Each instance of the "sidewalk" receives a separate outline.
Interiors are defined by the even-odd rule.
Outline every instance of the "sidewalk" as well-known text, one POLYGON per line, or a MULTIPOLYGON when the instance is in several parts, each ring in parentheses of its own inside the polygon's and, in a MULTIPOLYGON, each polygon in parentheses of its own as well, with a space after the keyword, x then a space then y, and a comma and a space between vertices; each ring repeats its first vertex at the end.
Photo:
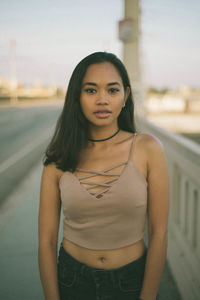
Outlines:
MULTIPOLYGON (((9 196, 5 202, 5 204, 0 213, 0 281, 1 285, 0 290, 0 299, 11 300, 44 300, 42 289, 39 276, 38 261, 37 253, 38 249, 38 217, 39 201, 40 185, 42 166, 40 161, 31 171, 23 182, 15 189, 14 193, 9 196)), ((180 300, 179 295, 166 263, 159 292, 160 296, 160 300, 180 300)), ((62 226, 60 226, 59 239, 58 247, 60 245, 62 234, 62 226)), ((61 223, 64 216, 61 214, 61 223)))

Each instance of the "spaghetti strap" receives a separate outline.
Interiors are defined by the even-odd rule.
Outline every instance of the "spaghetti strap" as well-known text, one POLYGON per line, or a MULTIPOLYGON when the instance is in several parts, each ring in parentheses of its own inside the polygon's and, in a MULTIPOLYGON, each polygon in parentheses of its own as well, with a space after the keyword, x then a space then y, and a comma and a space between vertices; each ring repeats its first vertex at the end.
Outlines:
POLYGON ((131 147, 129 155, 129 159, 127 160, 131 160, 132 155, 134 147, 135 141, 135 140, 137 133, 134 133, 131 145, 131 147))

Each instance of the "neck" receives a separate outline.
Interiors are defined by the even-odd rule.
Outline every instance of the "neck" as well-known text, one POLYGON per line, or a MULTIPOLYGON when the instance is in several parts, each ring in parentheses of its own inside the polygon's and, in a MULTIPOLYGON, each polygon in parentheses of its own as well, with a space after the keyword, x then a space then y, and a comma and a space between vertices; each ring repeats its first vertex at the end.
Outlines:
POLYGON ((111 128, 107 128, 109 127, 103 128, 97 128, 90 130, 89 139, 96 140, 102 140, 106 139, 110 137, 110 139, 104 141, 98 142, 89 141, 90 143, 99 144, 108 144, 113 143, 114 139, 116 139, 116 138, 119 133, 118 133, 114 136, 113 135, 119 130, 119 127, 117 126, 111 128))

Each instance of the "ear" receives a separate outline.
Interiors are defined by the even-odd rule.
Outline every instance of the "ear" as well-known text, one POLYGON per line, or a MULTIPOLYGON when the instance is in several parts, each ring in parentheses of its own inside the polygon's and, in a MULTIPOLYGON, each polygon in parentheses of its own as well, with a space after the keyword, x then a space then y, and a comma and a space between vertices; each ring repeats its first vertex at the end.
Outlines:
POLYGON ((126 102, 127 99, 130 94, 130 87, 128 86, 125 93, 124 101, 126 102))

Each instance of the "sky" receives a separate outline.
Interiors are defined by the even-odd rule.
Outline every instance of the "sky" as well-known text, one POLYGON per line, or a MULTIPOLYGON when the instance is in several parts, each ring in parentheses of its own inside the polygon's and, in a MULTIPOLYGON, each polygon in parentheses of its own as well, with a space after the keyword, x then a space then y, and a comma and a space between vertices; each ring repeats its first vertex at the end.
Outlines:
MULTIPOLYGON (((23 84, 41 83, 43 85, 56 85, 65 89, 75 66, 87 55, 96 51, 108 51, 114 53, 123 61, 122 52, 123 44, 118 38, 118 21, 124 18, 124 0, 44 0, 40 1, 20 0, 0 1, 0 22, 1 26, 0 43, 0 76, 10 79, 16 74, 17 80, 23 84), (15 40, 15 46, 11 46, 11 40, 15 40), (14 62, 16 60, 16 72, 14 62)), ((200 0, 140 0, 141 18, 140 56, 143 81, 146 86, 176 88, 184 85, 200 89, 200 0)))

